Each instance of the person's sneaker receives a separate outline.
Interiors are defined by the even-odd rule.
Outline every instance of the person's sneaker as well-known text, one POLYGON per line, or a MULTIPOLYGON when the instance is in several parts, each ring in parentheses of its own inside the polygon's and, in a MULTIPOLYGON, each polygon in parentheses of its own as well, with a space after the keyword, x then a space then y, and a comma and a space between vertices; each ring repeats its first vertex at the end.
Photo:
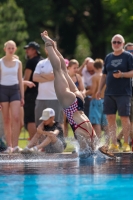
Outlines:
POLYGON ((119 152, 119 146, 114 144, 111 144, 109 148, 109 151, 115 153, 119 152))
POLYGON ((1 153, 11 154, 12 152, 12 147, 9 147, 4 151, 1 153))
POLYGON ((32 148, 30 148, 31 153, 32 152, 35 152, 36 153, 41 151, 35 146, 32 148))
POLYGON ((100 157, 108 159, 115 159, 116 158, 114 154, 109 152, 107 147, 103 146, 97 149, 99 150, 97 152, 100 157))
POLYGON ((20 152, 23 153, 36 153, 41 151, 39 150, 37 150, 39 149, 35 146, 31 148, 26 147, 20 152))
POLYGON ((129 144, 128 143, 124 143, 122 147, 123 152, 129 152, 131 150, 129 144))
POLYGON ((23 149, 22 149, 21 153, 30 153, 31 152, 30 148, 26 147, 23 149))
POLYGON ((22 150, 23 149, 18 146, 16 146, 15 148, 14 146, 12 153, 20 153, 22 150))

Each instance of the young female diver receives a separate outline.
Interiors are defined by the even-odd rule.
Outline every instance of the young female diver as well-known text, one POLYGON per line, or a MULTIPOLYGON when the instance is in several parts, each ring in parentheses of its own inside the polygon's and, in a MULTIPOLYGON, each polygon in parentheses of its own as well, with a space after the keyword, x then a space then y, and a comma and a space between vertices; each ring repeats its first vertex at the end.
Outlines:
MULTIPOLYGON (((41 35, 42 39, 44 40, 46 49, 47 49, 50 61, 52 65, 55 79, 54 80, 54 85, 56 94, 59 101, 62 106, 70 124, 73 130, 75 136, 78 141, 80 147, 79 156, 84 158, 88 157, 93 154, 93 152, 95 149, 97 145, 98 140, 94 130, 89 120, 83 111, 83 104, 84 100, 82 95, 73 82, 68 74, 66 67, 66 65, 63 57, 57 49, 57 48, 54 42, 51 38, 49 38, 47 31, 44 31, 41 35)), ((114 157, 114 155, 108 152, 107 148, 103 147, 99 148, 99 150, 101 153, 107 157, 114 157)))

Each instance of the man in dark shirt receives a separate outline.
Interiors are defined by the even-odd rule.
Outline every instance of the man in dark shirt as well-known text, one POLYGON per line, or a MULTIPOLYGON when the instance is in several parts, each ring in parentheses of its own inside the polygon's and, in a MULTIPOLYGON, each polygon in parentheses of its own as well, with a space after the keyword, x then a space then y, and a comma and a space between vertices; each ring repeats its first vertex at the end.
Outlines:
POLYGON ((65 140, 63 134, 63 130, 60 124, 60 123, 54 121, 55 115, 55 111, 51 108, 47 108, 43 110, 42 115, 39 120, 43 120, 41 124, 38 126, 37 131, 37 132, 31 140, 28 145, 28 146, 22 151, 26 153, 31 152, 37 152, 43 149, 46 153, 59 153, 63 152, 66 146, 65 140), (41 138, 41 142, 40 144, 36 144, 38 143, 41 138))
MULTIPOLYGON (((38 84, 39 83, 35 82, 34 83, 36 87, 34 87, 30 88, 25 85, 24 87, 25 95, 24 113, 24 122, 27 129, 29 133, 30 139, 33 137, 36 132, 35 117, 34 111, 35 107, 35 102, 38 91, 38 84)), ((24 80, 33 81, 32 79, 35 68, 37 64, 42 58, 40 55, 39 47, 40 49, 40 47, 38 43, 34 42, 30 42, 29 44, 24 47, 28 59, 26 65, 24 73, 24 80)))
MULTIPOLYGON (((131 82, 132 86, 132 92, 131 103, 130 118, 130 124, 131 122, 130 131, 130 138, 129 136, 130 145, 132 148, 132 152, 133 150, 133 77, 131 82)), ((124 49, 129 52, 133 55, 133 43, 129 42, 124 46, 124 49)), ((121 140, 123 136, 123 131, 121 131, 118 136, 117 139, 118 144, 119 142, 120 148, 122 145, 121 140)))
POLYGON ((116 130, 117 126, 116 125, 116 111, 117 113, 117 110, 121 120, 123 133, 124 137, 124 143, 122 148, 124 152, 126 152, 130 151, 130 147, 128 143, 128 139, 130 130, 130 122, 129 118, 130 112, 132 90, 131 85, 131 77, 133 77, 133 56, 128 52, 123 49, 124 44, 125 42, 123 36, 122 36, 118 34, 114 36, 113 37, 111 41, 113 52, 107 55, 105 59, 104 70, 103 68, 103 73, 97 94, 97 98, 100 98, 101 91, 106 82, 106 88, 104 100, 104 112, 107 116, 110 136, 112 140, 112 143, 110 147, 110 150, 114 152, 118 152, 119 150, 117 143, 116 130))

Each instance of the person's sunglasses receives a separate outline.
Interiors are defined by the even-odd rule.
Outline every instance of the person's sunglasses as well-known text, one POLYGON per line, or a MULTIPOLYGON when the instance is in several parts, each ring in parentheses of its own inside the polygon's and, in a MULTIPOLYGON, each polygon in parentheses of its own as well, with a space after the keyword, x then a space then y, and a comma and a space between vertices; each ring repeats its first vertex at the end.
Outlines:
POLYGON ((123 42, 118 41, 114 41, 111 43, 116 44, 121 44, 123 42))
POLYGON ((133 50, 127 50, 128 52, 133 53, 133 50))

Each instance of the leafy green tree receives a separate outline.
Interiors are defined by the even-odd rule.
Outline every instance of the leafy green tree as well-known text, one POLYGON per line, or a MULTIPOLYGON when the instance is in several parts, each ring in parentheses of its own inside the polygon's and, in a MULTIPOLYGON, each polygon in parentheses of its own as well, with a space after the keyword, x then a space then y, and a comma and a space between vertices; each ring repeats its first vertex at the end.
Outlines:
MULTIPOLYGON (((112 35, 119 33, 123 35, 127 43, 128 42, 130 41, 133 42, 133 35, 131 29, 132 31, 133 21, 133 2, 132 0, 128 1, 130 0, 123 1, 119 0, 103 0, 104 10, 105 8, 111 11, 112 11, 114 16, 111 16, 110 19, 106 19, 106 21, 108 21, 107 29, 106 30, 106 34, 108 33, 110 37, 109 31, 112 35), (115 19, 114 17, 115 15, 115 19)), ((105 16, 107 17, 109 14, 105 16)))
POLYGON ((104 5, 102 4, 102 0, 61 0, 63 1, 57 0, 42 0, 38 1, 32 0, 28 1, 20 0, 16 0, 17 4, 21 7, 23 7, 26 19, 28 26, 28 31, 30 40, 35 40, 41 44, 43 44, 40 38, 40 32, 46 28, 50 33, 50 35, 58 41, 58 45, 62 52, 65 57, 70 57, 70 58, 75 56, 75 52, 77 41, 78 36, 83 34, 89 42, 90 46, 88 46, 88 51, 91 50, 93 58, 100 57, 104 57, 106 50, 106 43, 105 45, 106 39, 104 25, 104 5))
MULTIPOLYGON (((132 36, 131 30, 133 21, 132 8, 133 2, 128 0, 124 1, 118 0, 59 0, 38 0, 40 1, 32 0, 28 1, 22 0, 16 0, 17 4, 24 9, 26 21, 28 25, 27 29, 30 37, 27 41, 35 40, 40 43, 43 48, 43 43, 40 37, 40 32, 45 29, 49 31, 50 35, 58 41, 58 45, 60 49, 65 57, 71 58, 78 55, 77 50, 81 51, 81 48, 77 48, 77 41, 79 41, 79 36, 84 35, 85 40, 88 40, 88 49, 81 44, 84 49, 82 50, 91 51, 91 55, 94 59, 98 57, 104 58, 107 53, 111 50, 110 40, 114 34, 119 33, 123 35, 127 40, 133 41, 132 36)), ((79 52, 80 56, 82 54, 79 52)), ((86 56, 87 52, 85 52, 86 56)))
POLYGON ((91 57, 92 55, 90 49, 90 43, 86 37, 85 38, 84 34, 79 34, 81 35, 78 35, 76 43, 76 46, 74 54, 74 58, 78 60, 81 65, 86 57, 91 57))
MULTIPOLYGON (((28 1, 20 0, 16 0, 19 6, 23 7, 27 23, 28 23, 28 32, 30 36, 30 40, 35 40, 40 43, 42 43, 40 37, 40 32, 45 29, 47 29, 50 33, 50 35, 58 41, 59 46, 62 51, 63 55, 66 57, 74 57, 74 53, 76 48, 77 41, 77 37, 81 34, 85 35, 86 39, 90 40, 90 43, 92 43, 90 36, 91 35, 94 35, 92 29, 90 32, 90 25, 91 23, 87 20, 89 19, 88 15, 88 11, 90 6, 92 2, 87 0, 61 0, 63 1, 57 0, 49 0, 51 1, 43 0, 38 1, 32 0, 28 1), (90 35, 88 35, 89 32, 90 35)), ((93 48, 92 50, 92 55, 93 53, 93 48)), ((89 46, 88 49, 89 51, 89 46)))
POLYGON ((1 51, 0 52, 0 57, 4 56, 4 50, 3 52, 4 43, 9 40, 12 40, 16 42, 18 49, 16 53, 20 58, 22 62, 24 60, 25 52, 23 48, 26 42, 27 37, 28 39, 28 34, 26 29, 27 27, 23 11, 23 9, 18 7, 15 2, 14 0, 8 0, 8 1, 1 3, 0 4, 0 36, 1 40, 0 47, 1 51))

